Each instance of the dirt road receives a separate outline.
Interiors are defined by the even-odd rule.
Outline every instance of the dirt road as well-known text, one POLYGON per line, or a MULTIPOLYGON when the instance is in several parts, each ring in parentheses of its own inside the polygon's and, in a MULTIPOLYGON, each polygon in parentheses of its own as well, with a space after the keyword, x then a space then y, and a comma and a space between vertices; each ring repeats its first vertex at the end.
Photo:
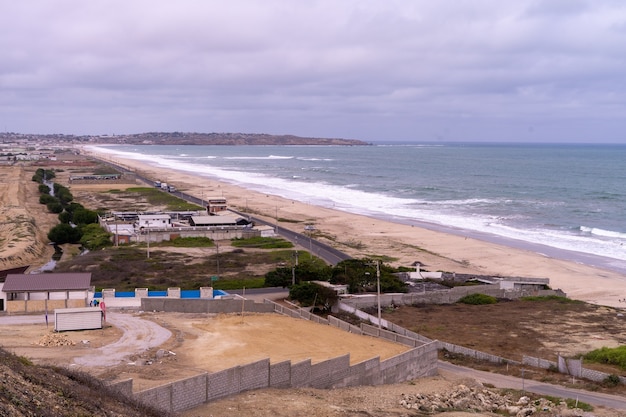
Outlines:
POLYGON ((150 349, 161 346, 173 335, 170 331, 149 320, 145 320, 132 314, 107 312, 107 322, 115 326, 123 332, 121 338, 115 342, 104 346, 86 355, 79 356, 74 358, 73 362, 78 365, 90 367, 105 367, 118 365, 133 355, 140 355, 150 349))

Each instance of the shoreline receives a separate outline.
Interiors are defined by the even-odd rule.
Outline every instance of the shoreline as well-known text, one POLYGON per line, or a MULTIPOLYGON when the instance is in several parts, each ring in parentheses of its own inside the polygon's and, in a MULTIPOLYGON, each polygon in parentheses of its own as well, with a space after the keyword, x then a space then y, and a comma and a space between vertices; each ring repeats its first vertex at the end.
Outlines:
MULTIPOLYGON (((325 237, 327 241, 355 258, 371 256, 386 256, 393 260, 385 262, 395 266, 409 266, 414 262, 420 262, 426 270, 489 275, 550 278, 550 288, 562 290, 571 298, 597 304, 626 309, 626 303, 619 301, 626 298, 626 274, 600 266, 591 266, 580 262, 585 254, 573 254, 570 260, 549 256, 553 248, 539 252, 536 245, 510 241, 501 242, 474 232, 459 230, 458 234, 444 226, 426 224, 416 221, 402 223, 397 220, 350 213, 339 209, 319 206, 256 191, 206 176, 154 165, 148 162, 99 151, 91 147, 80 151, 100 159, 112 161, 146 177, 166 179, 180 190, 202 199, 212 196, 226 197, 229 206, 241 211, 247 211, 271 223, 280 222, 280 226, 302 233, 305 224, 313 224, 319 234, 325 237)), ((301 243, 302 248, 306 251, 306 243, 301 243)))

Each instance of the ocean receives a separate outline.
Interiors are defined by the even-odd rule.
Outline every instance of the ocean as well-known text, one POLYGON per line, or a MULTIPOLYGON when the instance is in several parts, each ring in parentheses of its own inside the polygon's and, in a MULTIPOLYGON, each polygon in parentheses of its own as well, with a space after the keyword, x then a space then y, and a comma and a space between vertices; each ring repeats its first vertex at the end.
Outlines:
POLYGON ((484 144, 374 144, 370 146, 215 146, 134 145, 98 147, 102 151, 160 166, 217 179, 261 192, 307 203, 466 236, 534 251, 552 257, 569 260, 626 273, 626 145, 574 145, 484 144))

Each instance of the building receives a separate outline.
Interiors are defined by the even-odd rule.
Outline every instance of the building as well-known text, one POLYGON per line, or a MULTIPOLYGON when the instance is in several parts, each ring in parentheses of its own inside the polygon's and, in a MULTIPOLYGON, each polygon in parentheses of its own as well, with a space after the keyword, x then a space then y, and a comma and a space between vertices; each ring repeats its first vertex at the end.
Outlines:
POLYGON ((227 210, 227 203, 225 198, 221 197, 211 197, 203 200, 206 201, 206 205, 207 213, 212 214, 217 213, 221 211, 227 210))
POLYGON ((8 274, 1 290, 2 299, 6 300, 5 311, 12 313, 25 313, 50 311, 55 309, 84 307, 88 305, 89 294, 93 290, 91 286, 91 273, 45 273, 41 274, 8 274))
POLYGON ((138 228, 168 228, 172 226, 171 220, 171 216, 167 214, 145 214, 141 215, 138 215, 138 228))

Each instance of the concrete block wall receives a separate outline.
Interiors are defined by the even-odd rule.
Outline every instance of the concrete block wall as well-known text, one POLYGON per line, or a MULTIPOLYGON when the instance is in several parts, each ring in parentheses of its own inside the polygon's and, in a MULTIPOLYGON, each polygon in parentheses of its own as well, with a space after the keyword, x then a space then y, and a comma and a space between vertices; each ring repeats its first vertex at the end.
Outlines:
MULTIPOLYGON (((575 374, 574 376, 583 378, 597 382, 601 382, 607 379, 610 375, 610 374, 590 369, 583 367, 575 369, 575 374)), ((534 357, 524 356, 522 362, 525 365, 546 369, 551 369, 549 368, 557 369, 558 363, 556 362, 534 357)), ((619 376, 619 378, 622 384, 626 384, 626 377, 619 376)))
POLYGON ((269 388, 289 388, 291 385, 291 361, 284 361, 274 364, 270 364, 269 377, 269 388))
POLYGON ((170 412, 173 410, 172 397, 171 392, 172 394, 171 384, 168 384, 160 386, 151 389, 135 393, 135 399, 152 407, 170 412))
MULTIPOLYGON (((458 287, 445 290, 436 291, 425 293, 413 293, 381 294, 380 299, 382 306, 397 305, 432 304, 449 304, 457 302, 459 299, 469 294, 480 293, 500 298, 515 299, 526 296, 548 296, 552 295, 565 296, 563 292, 559 290, 537 290, 533 289, 523 290, 502 290, 498 284, 487 285, 458 287)), ((378 298, 375 293, 370 296, 362 296, 351 298, 343 298, 341 302, 360 310, 364 308, 377 306, 378 298)))
POLYGON ((291 366, 291 388, 298 388, 307 387, 308 381, 310 380, 311 372, 311 359, 306 360, 295 364, 291 366))
POLYGON ((267 388, 269 385, 270 361, 269 359, 265 359, 241 367, 240 378, 241 378, 240 385, 240 390, 243 391, 253 390, 263 388, 267 388))
POLYGON ((336 318, 332 316, 328 316, 328 324, 331 326, 336 327, 342 330, 347 332, 356 334, 361 335, 363 334, 362 329, 358 327, 336 318))
POLYGON ((350 355, 348 354, 343 356, 320 362, 311 366, 310 371, 310 376, 308 386, 320 389, 330 389, 335 381, 340 380, 349 375, 350 359, 350 355))
POLYGON ((225 370, 210 374, 207 379, 207 402, 219 399, 231 395, 237 394, 241 392, 240 385, 240 367, 233 367, 225 370))
POLYGON ((170 298, 141 298, 141 309, 145 311, 159 311, 172 312, 195 313, 212 313, 216 314, 221 313, 241 313, 242 311, 256 313, 270 313, 274 311, 273 306, 265 303, 259 303, 252 300, 234 299, 192 299, 170 298))
POLYGON ((171 410, 177 412, 195 407, 204 403, 207 401, 207 374, 200 375, 175 382, 170 385, 171 389, 171 410))

